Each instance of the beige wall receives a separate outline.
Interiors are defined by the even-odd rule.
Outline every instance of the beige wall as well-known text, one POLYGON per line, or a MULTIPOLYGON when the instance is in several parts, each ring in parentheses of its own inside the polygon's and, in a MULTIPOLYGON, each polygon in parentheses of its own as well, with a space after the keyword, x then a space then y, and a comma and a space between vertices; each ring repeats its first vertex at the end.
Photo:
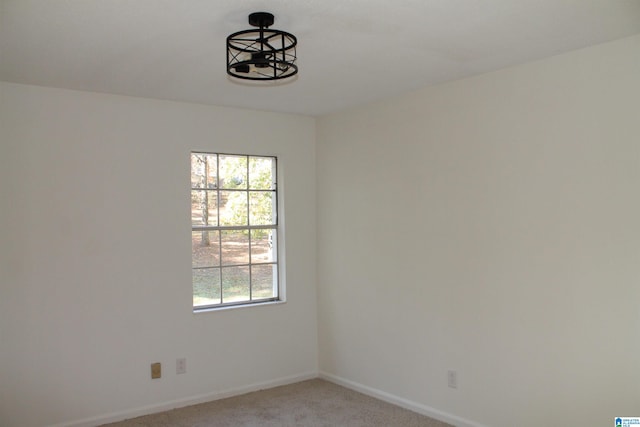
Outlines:
POLYGON ((272 385, 317 374, 317 345, 315 265, 315 122, 307 117, 256 112, 0 83, 0 157, 2 161, 2 244, 0 248, 0 426, 19 427, 53 425, 93 425, 110 420, 218 396, 221 392, 247 390, 258 384, 272 385), (286 232, 286 271, 287 303, 193 315, 191 304, 189 150, 278 155, 286 232), (149 364, 157 361, 163 363, 163 379, 151 381, 149 364), (187 375, 175 375, 175 358, 187 357, 187 375))
POLYGON ((463 426, 608 426, 615 415, 633 415, 640 400, 638 357, 640 350, 640 240, 638 186, 640 182, 640 36, 513 68, 419 91, 400 98, 314 120, 309 118, 0 83, 0 418, 2 426, 89 425, 242 390, 315 375, 319 354, 322 374, 463 426), (192 315, 190 301, 188 154, 191 149, 278 155, 286 226, 287 304, 192 315), (149 380, 149 362, 163 362, 163 379, 149 380), (459 389, 446 388, 446 370, 458 370, 459 389), (188 374, 174 375, 175 358, 187 357, 188 374), (316 299, 321 350, 317 346, 316 299), (259 140, 254 129, 268 130, 259 140))
POLYGON ((325 117, 318 121, 317 162, 318 204, 318 283, 321 372, 343 382, 400 399, 417 409, 465 425, 537 427, 567 425, 596 427, 611 425, 614 416, 640 414, 640 309, 640 37, 634 37, 525 65, 422 90, 399 98, 325 117), (458 370, 459 389, 448 389, 446 371, 458 370))

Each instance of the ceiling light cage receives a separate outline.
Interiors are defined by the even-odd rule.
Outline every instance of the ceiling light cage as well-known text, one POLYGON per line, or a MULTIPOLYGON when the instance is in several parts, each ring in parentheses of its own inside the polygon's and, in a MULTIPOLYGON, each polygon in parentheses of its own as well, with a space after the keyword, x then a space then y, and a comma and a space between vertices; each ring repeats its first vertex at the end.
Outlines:
POLYGON ((258 28, 233 33, 227 37, 227 73, 236 78, 248 80, 275 80, 284 79, 296 75, 298 71, 296 52, 297 38, 292 34, 280 30, 268 29, 274 23, 274 15, 266 12, 257 12, 249 15, 249 24, 258 28))

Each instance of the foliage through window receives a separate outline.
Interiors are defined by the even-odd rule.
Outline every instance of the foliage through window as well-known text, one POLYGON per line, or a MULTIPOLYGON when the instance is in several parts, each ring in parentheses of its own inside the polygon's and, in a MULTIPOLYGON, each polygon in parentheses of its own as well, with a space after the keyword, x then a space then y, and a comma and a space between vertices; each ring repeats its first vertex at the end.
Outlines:
POLYGON ((276 157, 219 154, 194 152, 191 157, 192 271, 193 293, 193 305, 195 310, 231 305, 247 304, 279 300, 277 244, 278 231, 277 210, 276 157))

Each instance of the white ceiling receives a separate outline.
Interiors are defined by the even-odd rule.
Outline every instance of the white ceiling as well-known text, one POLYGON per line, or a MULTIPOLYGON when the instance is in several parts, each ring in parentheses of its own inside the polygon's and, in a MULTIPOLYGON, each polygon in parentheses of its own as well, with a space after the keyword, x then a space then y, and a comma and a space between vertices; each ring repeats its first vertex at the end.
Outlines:
POLYGON ((209 0, 0 0, 0 80, 22 83, 153 98, 313 115, 319 115, 395 95, 421 87, 485 72, 640 33, 640 0, 209 0), (226 75, 225 39, 229 33, 249 28, 246 15, 255 11, 269 11, 277 17, 272 28, 293 32, 298 38, 299 75, 291 83, 258 87, 234 83, 226 75))

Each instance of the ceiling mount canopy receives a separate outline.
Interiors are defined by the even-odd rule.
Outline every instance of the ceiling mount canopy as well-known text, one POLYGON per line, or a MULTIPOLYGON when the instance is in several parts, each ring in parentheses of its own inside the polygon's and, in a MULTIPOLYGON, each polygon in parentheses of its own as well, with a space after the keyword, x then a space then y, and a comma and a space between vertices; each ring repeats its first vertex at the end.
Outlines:
POLYGON ((297 39, 293 34, 268 28, 274 23, 274 15, 267 12, 256 12, 249 15, 249 24, 257 28, 237 32, 227 36, 227 73, 236 78, 248 80, 262 80, 266 81, 284 79, 296 75, 299 67, 295 64, 297 39))

